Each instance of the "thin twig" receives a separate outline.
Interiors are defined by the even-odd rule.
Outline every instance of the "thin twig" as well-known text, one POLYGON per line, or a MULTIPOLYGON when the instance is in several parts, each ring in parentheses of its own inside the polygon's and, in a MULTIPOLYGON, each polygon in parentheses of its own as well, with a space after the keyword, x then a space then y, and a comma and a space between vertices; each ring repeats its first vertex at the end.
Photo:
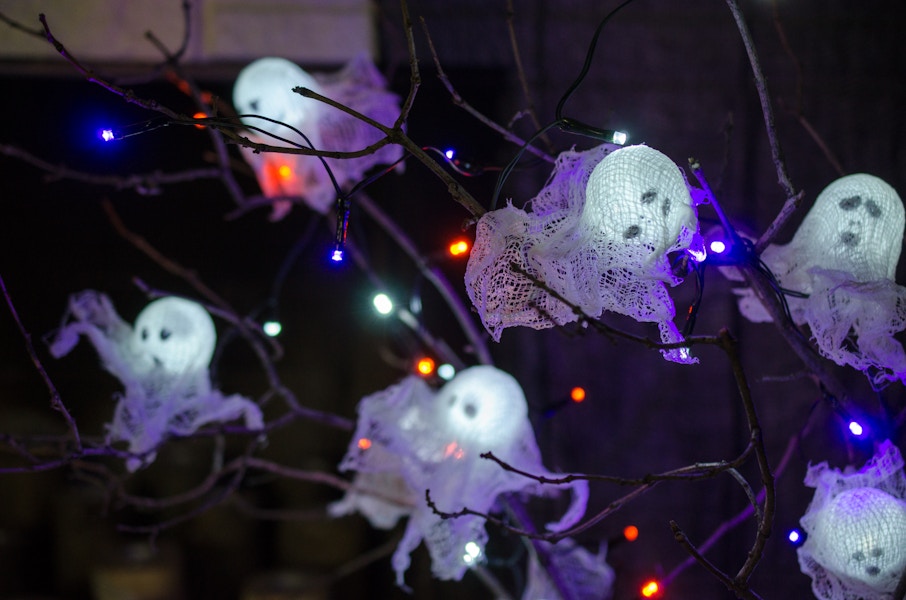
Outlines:
POLYGON ((82 450, 82 443, 76 422, 64 404, 58 391, 39 358, 32 342, 31 336, 22 323, 1 275, 0 278, 0 287, 11 314, 24 340, 27 351, 33 364, 43 380, 49 392, 51 407, 62 415, 67 424, 70 433, 78 450, 82 450))
POLYGON ((740 588, 736 582, 712 563, 699 552, 680 528, 675 521, 671 520, 669 524, 676 540, 694 559, 739 597, 752 600, 760 600, 760 596, 748 588, 740 588))

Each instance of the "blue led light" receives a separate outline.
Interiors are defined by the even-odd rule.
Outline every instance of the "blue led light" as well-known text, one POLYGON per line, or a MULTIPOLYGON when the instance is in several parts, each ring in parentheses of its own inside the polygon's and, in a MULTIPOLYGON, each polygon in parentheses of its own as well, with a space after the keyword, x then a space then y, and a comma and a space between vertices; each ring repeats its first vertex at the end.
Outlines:
POLYGON ((333 252, 331 256, 331 260, 335 262, 342 262, 344 259, 344 254, 342 249, 337 248, 333 252))
POLYGON ((716 254, 721 254, 725 252, 727 248, 726 244, 721 240, 713 240, 710 244, 710 250, 716 254))
POLYGON ((848 427, 850 431, 854 436, 859 437, 864 434, 864 430, 863 426, 859 423, 854 420, 849 422, 848 427))
POLYGON ((454 158, 455 154, 455 150, 451 149, 448 149, 444 151, 444 155, 448 160, 452 160, 454 158))
POLYGON ((112 129, 104 129, 99 132, 99 136, 103 141, 108 142, 114 140, 115 136, 112 129))

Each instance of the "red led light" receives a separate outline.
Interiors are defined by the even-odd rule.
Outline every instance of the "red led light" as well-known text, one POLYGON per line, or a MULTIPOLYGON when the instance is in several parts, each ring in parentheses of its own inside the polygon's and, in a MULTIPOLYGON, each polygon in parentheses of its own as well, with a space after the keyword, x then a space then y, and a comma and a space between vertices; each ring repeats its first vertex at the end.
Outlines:
POLYGON ((585 400, 586 396, 586 392, 584 388, 576 386, 572 389, 570 393, 570 397, 574 402, 579 403, 585 400))
POLYGON ((468 253, 470 247, 468 242, 464 240, 459 240, 449 245, 449 253, 453 256, 459 256, 468 253))
POLYGON ((655 597, 659 594, 660 590, 659 583, 655 580, 650 580, 643 585, 641 589, 641 593, 643 597, 647 598, 651 598, 655 597))
MULTIPOLYGON (((207 113, 201 112, 196 112, 193 116, 194 119, 204 119, 208 117, 207 113)), ((195 124, 196 129, 204 129, 205 125, 195 124)))
POLYGON ((369 449, 372 445, 372 441, 370 439, 366 438, 363 437, 358 440, 357 445, 360 449, 365 450, 369 449))
POLYGON ((635 525, 630 525, 625 527, 623 531, 624 538, 628 541, 631 542, 635 541, 639 535, 639 530, 635 525))

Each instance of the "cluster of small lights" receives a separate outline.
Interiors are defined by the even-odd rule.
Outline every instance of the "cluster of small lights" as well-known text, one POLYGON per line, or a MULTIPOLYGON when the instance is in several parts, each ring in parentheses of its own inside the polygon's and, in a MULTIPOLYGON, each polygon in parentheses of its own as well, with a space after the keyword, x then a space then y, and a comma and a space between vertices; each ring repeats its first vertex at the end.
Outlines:
POLYGON ((471 541, 466 543, 464 547, 465 552, 463 556, 463 562, 470 565, 480 558, 481 554, 481 547, 476 543, 471 541))
POLYGON ((446 381, 450 380, 454 377, 456 373, 456 369, 452 365, 448 363, 444 363, 437 367, 437 376, 446 381))
POLYGON ((265 334, 270 337, 275 337, 279 335, 282 331, 282 324, 278 321, 273 320, 269 320, 262 324, 262 329, 265 334))
POLYGON ((383 293, 377 293, 373 299, 373 304, 376 311, 382 315, 389 315, 393 310, 393 302, 387 294, 383 293))
POLYGON ((417 361, 416 366, 417 372, 423 376, 428 376, 434 373, 435 369, 435 362, 432 358, 428 357, 423 357, 417 361))
POLYGON ((629 525, 624 528, 623 533, 625 540, 629 542, 633 542, 637 540, 639 535, 639 529, 634 525, 629 525))
POLYGON ((584 388, 578 386, 571 389, 570 397, 573 402, 580 403, 585 400, 586 396, 586 392, 584 388))
POLYGON ((452 243, 451 243, 448 249, 450 255, 455 257, 464 255, 468 253, 470 248, 469 243, 464 240, 458 240, 452 243))
POLYGON ((661 591, 659 583, 655 580, 649 580, 642 586, 641 591, 641 595, 646 598, 653 598, 658 596, 660 591, 661 591))
POLYGON ((455 440, 447 444, 444 450, 444 458, 448 458, 452 456, 454 459, 458 460, 462 459, 465 455, 464 449, 459 446, 455 440))

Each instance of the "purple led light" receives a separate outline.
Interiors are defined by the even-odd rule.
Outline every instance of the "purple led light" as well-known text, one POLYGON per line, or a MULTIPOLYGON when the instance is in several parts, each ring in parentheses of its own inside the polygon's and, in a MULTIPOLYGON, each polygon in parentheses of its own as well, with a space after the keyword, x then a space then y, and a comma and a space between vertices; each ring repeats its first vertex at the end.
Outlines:
POLYGON ((727 248, 725 243, 721 240, 712 240, 709 246, 710 250, 716 254, 721 254, 725 252, 727 248))
POLYGON ((852 420, 848 425, 849 430, 854 436, 859 437, 863 435, 864 429, 862 425, 856 421, 852 420))

